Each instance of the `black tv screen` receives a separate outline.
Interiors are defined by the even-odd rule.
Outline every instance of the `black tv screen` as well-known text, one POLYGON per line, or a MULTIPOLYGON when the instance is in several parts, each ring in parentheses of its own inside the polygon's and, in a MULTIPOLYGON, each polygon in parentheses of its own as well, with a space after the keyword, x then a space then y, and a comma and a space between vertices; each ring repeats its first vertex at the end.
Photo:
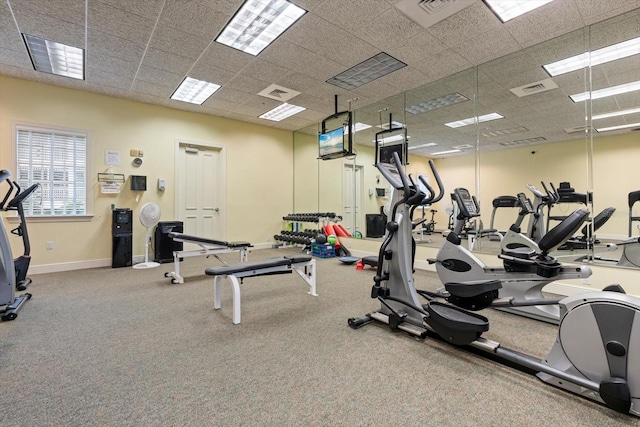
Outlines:
POLYGON ((402 163, 402 164, 406 164, 406 159, 405 144, 401 143, 392 145, 380 147, 380 156, 379 163, 394 163, 393 152, 397 153, 402 163))
POLYGON ((141 176, 131 175, 131 190, 136 191, 146 191, 146 176, 141 176))
POLYGON ((344 127, 342 127, 322 133, 318 135, 319 157, 322 159, 328 159, 343 156, 346 152, 344 142, 344 127))

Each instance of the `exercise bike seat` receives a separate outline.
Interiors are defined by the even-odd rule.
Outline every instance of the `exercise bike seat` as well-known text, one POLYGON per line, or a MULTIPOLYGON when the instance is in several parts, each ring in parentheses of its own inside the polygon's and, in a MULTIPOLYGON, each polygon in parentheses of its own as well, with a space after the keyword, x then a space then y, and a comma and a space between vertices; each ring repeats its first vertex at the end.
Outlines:
POLYGON ((561 245, 574 235, 586 220, 588 217, 589 213, 585 208, 580 208, 564 218, 562 221, 543 236, 538 243, 541 253, 540 255, 545 256, 550 252, 561 245))

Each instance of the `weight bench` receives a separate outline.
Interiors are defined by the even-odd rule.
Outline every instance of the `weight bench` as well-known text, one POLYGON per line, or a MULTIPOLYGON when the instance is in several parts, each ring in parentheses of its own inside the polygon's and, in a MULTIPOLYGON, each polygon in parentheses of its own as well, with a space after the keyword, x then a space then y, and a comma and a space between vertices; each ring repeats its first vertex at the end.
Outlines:
POLYGON ((252 247, 251 243, 242 241, 230 242, 222 241, 194 236, 186 235, 182 233, 171 232, 167 235, 175 241, 179 242, 197 244, 201 249, 173 251, 174 261, 174 272, 165 272, 165 277, 172 277, 171 282, 175 284, 184 283, 184 279, 180 274, 180 262, 181 258, 196 256, 213 256, 225 265, 228 265, 218 257, 218 254, 226 253, 239 252, 240 262, 246 262, 248 258, 248 248, 252 247))
POLYGON ((239 324, 241 319, 241 309, 240 284, 244 278, 268 275, 285 274, 289 274, 294 271, 309 285, 310 289, 309 294, 313 296, 318 296, 316 292, 316 260, 309 256, 293 256, 289 257, 273 258, 263 260, 251 261, 230 265, 215 267, 210 267, 205 270, 205 275, 214 276, 214 309, 221 309, 221 278, 227 278, 233 287, 233 324, 239 324))

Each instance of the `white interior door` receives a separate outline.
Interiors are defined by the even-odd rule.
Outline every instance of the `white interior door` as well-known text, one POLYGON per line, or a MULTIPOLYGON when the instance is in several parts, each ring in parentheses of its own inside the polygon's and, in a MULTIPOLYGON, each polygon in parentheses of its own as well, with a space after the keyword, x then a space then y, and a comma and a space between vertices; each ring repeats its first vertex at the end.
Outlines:
POLYGON ((355 231, 360 231, 362 221, 361 216, 362 193, 361 184, 361 179, 362 167, 358 165, 346 164, 345 162, 343 174, 343 216, 342 225, 352 236, 355 231))
POLYGON ((198 145, 180 141, 178 148, 176 202, 177 212, 177 218, 184 222, 184 233, 190 235, 221 240, 225 240, 225 233, 224 178, 224 165, 222 148, 218 147, 198 145))

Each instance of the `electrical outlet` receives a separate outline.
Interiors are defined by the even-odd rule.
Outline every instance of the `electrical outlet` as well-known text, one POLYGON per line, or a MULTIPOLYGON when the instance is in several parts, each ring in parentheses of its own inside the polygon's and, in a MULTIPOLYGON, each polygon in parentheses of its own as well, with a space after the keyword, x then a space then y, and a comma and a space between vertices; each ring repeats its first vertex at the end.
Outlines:
POLYGON ((46 244, 46 249, 49 250, 53 250, 54 246, 54 242, 52 241, 47 241, 46 244))

